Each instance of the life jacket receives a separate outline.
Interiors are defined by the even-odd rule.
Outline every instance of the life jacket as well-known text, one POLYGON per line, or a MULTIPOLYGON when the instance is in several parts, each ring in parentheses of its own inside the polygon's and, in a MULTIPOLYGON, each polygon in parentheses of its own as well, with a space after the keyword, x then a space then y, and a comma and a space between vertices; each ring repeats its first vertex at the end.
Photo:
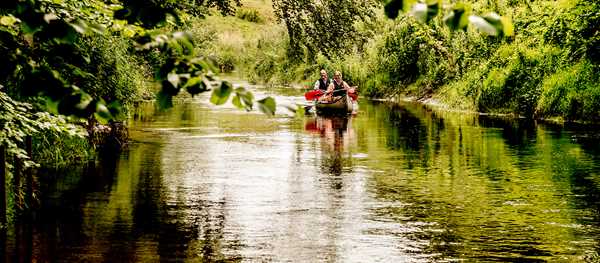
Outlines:
POLYGON ((333 82, 334 86, 334 90, 339 90, 343 89, 343 82, 342 80, 342 84, 338 84, 335 80, 333 82))
POLYGON ((327 90, 328 87, 331 82, 331 79, 328 78, 327 81, 324 81, 321 77, 319 80, 319 89, 322 90, 327 90))

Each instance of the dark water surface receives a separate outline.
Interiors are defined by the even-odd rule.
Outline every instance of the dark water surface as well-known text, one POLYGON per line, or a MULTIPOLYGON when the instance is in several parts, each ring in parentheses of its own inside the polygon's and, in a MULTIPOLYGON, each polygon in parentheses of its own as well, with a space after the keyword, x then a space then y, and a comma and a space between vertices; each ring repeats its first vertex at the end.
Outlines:
MULTIPOLYGON (((17 223, 9 235, 5 259, 11 262, 155 262, 162 261, 190 262, 233 261, 256 262, 354 262, 539 261, 578 262, 599 260, 600 245, 600 148, 592 127, 578 128, 500 119, 468 114, 432 111, 420 105, 395 105, 362 101, 358 115, 350 118, 323 118, 312 116, 295 116, 282 108, 276 117, 210 105, 206 95, 182 101, 169 111, 157 112, 152 104, 141 105, 130 120, 132 143, 122 154, 85 168, 73 167, 44 178, 40 195, 42 202, 35 223, 17 223)), ((300 91, 270 91, 281 104, 302 100, 300 91)))

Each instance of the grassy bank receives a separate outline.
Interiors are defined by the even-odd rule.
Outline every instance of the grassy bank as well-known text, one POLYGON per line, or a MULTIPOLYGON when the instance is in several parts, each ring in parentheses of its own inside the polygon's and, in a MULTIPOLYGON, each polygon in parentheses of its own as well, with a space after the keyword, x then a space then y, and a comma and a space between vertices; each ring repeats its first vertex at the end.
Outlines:
POLYGON ((242 1, 244 7, 237 17, 210 16, 205 20, 195 21, 191 27, 197 42, 201 43, 199 52, 213 58, 218 64, 222 72, 232 72, 253 82, 273 84, 308 83, 317 77, 317 69, 342 70, 345 79, 353 85, 359 85, 362 94, 374 98, 388 98, 400 95, 422 98, 434 98, 455 109, 519 115, 531 118, 552 118, 561 120, 600 121, 600 81, 599 58, 600 34, 598 30, 600 23, 599 4, 593 1, 575 0, 545 1, 470 1, 478 13, 496 12, 512 19, 516 30, 515 36, 508 38, 487 37, 471 29, 465 31, 450 31, 442 25, 441 16, 427 25, 402 16, 395 20, 385 19, 382 15, 374 28, 374 36, 361 51, 348 51, 346 56, 328 59, 322 56, 295 63, 290 62, 286 57, 287 39, 285 28, 274 19, 270 1, 242 1))

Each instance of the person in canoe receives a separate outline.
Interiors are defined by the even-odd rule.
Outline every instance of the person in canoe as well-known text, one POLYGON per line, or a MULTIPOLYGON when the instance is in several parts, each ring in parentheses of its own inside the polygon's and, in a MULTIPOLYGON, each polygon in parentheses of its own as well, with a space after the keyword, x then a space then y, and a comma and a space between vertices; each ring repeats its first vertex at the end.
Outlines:
POLYGON ((325 93, 331 83, 331 79, 328 78, 328 74, 326 70, 321 68, 320 73, 320 78, 315 82, 313 86, 313 90, 306 92, 305 95, 306 100, 311 101, 315 101, 325 93))
POLYGON ((339 71, 335 71, 334 75, 333 80, 329 85, 325 94, 318 99, 323 102, 327 102, 332 101, 334 91, 341 90, 351 91, 355 88, 350 87, 342 78, 342 73, 339 71))
POLYGON ((314 85, 314 90, 321 90, 324 92, 326 91, 328 87, 331 83, 331 81, 328 77, 327 71, 325 69, 321 69, 320 72, 320 79, 317 80, 314 85))

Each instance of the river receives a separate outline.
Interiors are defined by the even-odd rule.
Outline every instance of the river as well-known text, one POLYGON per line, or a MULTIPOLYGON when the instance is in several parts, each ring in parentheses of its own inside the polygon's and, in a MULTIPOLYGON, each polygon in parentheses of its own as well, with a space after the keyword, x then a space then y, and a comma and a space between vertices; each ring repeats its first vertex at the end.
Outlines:
MULTIPOLYGON (((297 115, 279 106, 277 116, 270 117, 257 112, 245 112, 230 106, 213 106, 208 101, 209 93, 198 97, 179 100, 171 110, 159 111, 150 103, 140 105, 129 120, 131 143, 121 154, 84 167, 72 167, 47 175, 40 180, 40 208, 33 223, 17 223, 10 232, 4 259, 10 262, 211 262, 215 261, 254 262, 362 262, 539 261, 579 262, 600 260, 600 149, 594 127, 553 125, 520 120, 435 110, 419 104, 361 101, 358 114, 347 119, 297 115)), ((272 95, 280 105, 302 101, 301 90, 255 88, 256 97, 272 95)))

